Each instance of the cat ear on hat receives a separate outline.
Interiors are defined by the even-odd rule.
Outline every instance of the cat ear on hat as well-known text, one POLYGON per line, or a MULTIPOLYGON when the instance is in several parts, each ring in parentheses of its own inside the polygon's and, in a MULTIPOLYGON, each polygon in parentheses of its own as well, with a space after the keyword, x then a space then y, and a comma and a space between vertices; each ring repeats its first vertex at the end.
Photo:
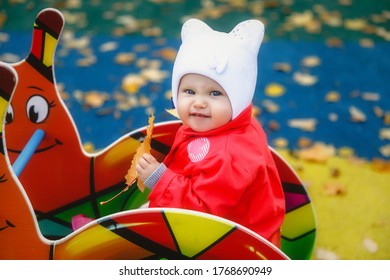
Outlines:
POLYGON ((192 18, 188 20, 183 24, 181 32, 181 37, 182 41, 186 40, 189 37, 191 37, 195 35, 200 35, 205 33, 206 32, 212 31, 212 30, 207 24, 200 20, 192 18))
POLYGON ((240 41, 249 48, 253 52, 257 53, 260 47, 263 40, 264 34, 264 25, 261 21, 257 20, 247 20, 237 24, 229 34, 240 41))

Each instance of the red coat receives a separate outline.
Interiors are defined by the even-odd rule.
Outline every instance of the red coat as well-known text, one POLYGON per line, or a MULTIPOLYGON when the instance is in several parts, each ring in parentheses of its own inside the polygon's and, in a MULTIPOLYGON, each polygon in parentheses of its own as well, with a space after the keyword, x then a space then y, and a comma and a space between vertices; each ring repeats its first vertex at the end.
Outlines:
POLYGON ((250 106, 233 120, 224 126, 205 133, 194 132, 187 126, 183 125, 178 131, 171 150, 164 161, 167 169, 154 187, 149 197, 150 202, 149 207, 168 207, 181 208, 200 211, 216 215, 236 222, 250 229, 269 240, 273 234, 279 235, 285 211, 285 204, 283 192, 277 170, 267 144, 266 135, 258 122, 251 115, 252 106, 250 106))

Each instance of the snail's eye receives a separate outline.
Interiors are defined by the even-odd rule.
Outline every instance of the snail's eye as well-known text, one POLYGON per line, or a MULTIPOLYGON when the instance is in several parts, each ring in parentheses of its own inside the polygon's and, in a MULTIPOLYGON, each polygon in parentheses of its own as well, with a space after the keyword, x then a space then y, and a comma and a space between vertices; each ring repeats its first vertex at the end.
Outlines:
POLYGON ((30 120, 34 123, 41 123, 46 120, 49 114, 49 108, 50 108, 49 104, 46 99, 39 95, 34 95, 28 100, 26 110, 27 115, 30 120))

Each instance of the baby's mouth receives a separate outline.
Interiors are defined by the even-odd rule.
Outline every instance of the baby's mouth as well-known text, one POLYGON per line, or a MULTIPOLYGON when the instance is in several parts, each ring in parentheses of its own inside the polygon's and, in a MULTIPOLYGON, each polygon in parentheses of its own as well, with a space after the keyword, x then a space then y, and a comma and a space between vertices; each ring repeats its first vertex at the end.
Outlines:
POLYGON ((202 113, 190 113, 190 116, 198 118, 208 118, 211 117, 207 115, 202 113))

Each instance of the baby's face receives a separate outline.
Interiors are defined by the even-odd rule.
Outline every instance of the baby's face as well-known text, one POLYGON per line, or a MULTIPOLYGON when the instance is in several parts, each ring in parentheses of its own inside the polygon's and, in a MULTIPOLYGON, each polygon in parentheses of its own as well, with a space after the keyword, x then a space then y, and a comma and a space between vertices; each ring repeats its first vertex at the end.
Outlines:
POLYGON ((183 123, 187 125, 195 131, 199 132, 203 132, 215 129, 229 122, 232 117, 232 109, 230 101, 227 94, 221 86, 215 81, 202 75, 196 74, 187 74, 181 78, 179 86, 177 104, 177 109, 179 116, 183 123))

